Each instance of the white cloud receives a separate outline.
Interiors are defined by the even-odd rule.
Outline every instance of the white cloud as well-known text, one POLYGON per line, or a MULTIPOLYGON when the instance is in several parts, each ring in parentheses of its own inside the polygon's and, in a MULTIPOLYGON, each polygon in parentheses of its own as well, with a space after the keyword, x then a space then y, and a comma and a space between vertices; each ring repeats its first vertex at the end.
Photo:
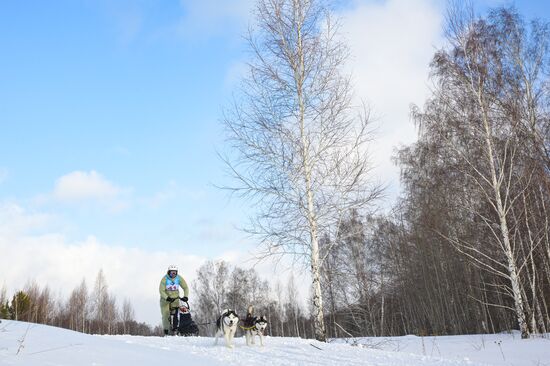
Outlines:
MULTIPOLYGON (((84 171, 74 171, 61 177, 56 180, 54 190, 51 197, 58 202, 70 204, 85 204, 94 203, 106 208, 113 212, 119 212, 127 208, 130 204, 128 197, 132 190, 131 188, 122 188, 109 181, 96 171, 93 170, 88 172, 84 171)), ((39 197, 39 201, 47 201, 49 197, 39 197)))
POLYGON ((46 229, 56 223, 57 220, 55 216, 48 214, 37 212, 27 212, 17 204, 13 203, 2 203, 0 206, 0 222, 2 223, 0 226, 0 237, 10 239, 22 234, 46 229))
POLYGON ((229 1, 211 0, 193 1, 195 0, 181 0, 180 2, 185 14, 176 27, 176 32, 185 39, 204 39, 216 35, 225 34, 229 31, 235 31, 240 32, 245 26, 250 15, 250 11, 254 2, 253 0, 233 0, 229 1))
POLYGON ((348 42, 352 55, 350 66, 354 81, 357 97, 367 101, 372 108, 378 128, 375 141, 370 149, 373 162, 377 167, 374 173, 391 186, 388 195, 396 197, 399 183, 399 171, 390 160, 396 146, 413 142, 416 138, 416 132, 409 116, 411 103, 422 105, 428 93, 429 64, 438 45, 442 44, 441 31, 442 15, 437 1, 423 0, 414 1, 402 0, 380 1, 355 1, 353 6, 343 11, 343 34, 348 42))
POLYGON ((102 200, 107 199, 111 199, 117 196, 122 190, 107 180, 100 174, 95 171, 86 172, 80 171, 75 171, 58 178, 55 184, 54 197, 62 201, 77 201, 91 199, 98 199, 102 200))

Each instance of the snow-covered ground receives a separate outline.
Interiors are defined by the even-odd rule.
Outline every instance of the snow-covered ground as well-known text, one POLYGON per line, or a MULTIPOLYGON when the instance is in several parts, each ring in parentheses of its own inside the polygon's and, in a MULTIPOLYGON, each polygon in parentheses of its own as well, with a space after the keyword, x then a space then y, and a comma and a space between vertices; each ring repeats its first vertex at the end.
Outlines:
POLYGON ((550 365, 550 343, 548 339, 521 340, 516 336, 508 335, 437 337, 423 337, 365 338, 361 340, 364 345, 352 346, 341 340, 325 344, 314 341, 295 338, 268 338, 265 346, 246 347, 244 338, 235 338, 235 349, 228 349, 221 344, 214 347, 212 338, 198 337, 194 338, 172 337, 98 336, 87 335, 58 328, 21 322, 3 320, 0 324, 0 365, 68 365, 72 366, 95 365, 125 365, 140 366, 177 364, 188 365, 301 365, 334 366, 347 365, 398 366, 435 365, 439 366, 456 365, 504 365, 539 366, 550 365))
POLYGON ((473 364, 482 364, 516 366, 550 366, 550 333, 543 338, 539 336, 526 340, 522 340, 518 331, 512 333, 447 336, 431 336, 421 337, 412 335, 400 337, 375 337, 352 340, 337 340, 337 342, 359 343, 371 349, 376 349, 380 350, 442 358, 449 360, 456 360, 469 361, 473 364))

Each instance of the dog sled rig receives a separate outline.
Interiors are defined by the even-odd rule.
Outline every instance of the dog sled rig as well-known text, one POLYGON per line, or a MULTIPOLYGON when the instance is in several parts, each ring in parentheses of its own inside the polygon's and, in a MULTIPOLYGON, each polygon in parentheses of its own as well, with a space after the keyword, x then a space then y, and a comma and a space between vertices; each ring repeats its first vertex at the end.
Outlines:
POLYGON ((179 307, 170 309, 170 322, 172 326, 172 335, 187 336, 199 336, 199 329, 197 325, 193 320, 191 316, 190 307, 189 303, 187 301, 183 301, 183 298, 179 298, 179 307))

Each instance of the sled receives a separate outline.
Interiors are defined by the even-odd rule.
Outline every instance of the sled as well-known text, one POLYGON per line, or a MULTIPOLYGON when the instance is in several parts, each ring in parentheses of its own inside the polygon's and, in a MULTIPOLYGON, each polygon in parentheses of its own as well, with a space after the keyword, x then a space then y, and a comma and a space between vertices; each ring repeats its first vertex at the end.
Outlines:
POLYGON ((172 332, 180 336, 199 336, 199 331, 198 327, 192 318, 190 311, 190 307, 188 302, 184 302, 180 300, 180 306, 177 308, 171 309, 170 316, 171 316, 172 332))

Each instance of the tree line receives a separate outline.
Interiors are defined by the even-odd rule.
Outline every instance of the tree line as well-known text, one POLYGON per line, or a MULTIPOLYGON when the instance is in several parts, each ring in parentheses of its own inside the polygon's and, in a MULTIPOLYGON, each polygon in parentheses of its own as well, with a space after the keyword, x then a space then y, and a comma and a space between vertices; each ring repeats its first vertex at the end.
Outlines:
POLYGON ((135 313, 130 299, 124 299, 122 305, 118 306, 116 296, 109 292, 107 282, 102 269, 97 274, 92 291, 89 290, 85 278, 71 292, 67 300, 63 300, 60 296, 53 293, 49 286, 41 287, 35 282, 28 282, 23 289, 19 290, 9 300, 5 287, 0 292, 0 318, 17 320, 60 327, 88 334, 102 334, 161 335, 160 325, 154 328, 147 324, 135 321, 135 313))
POLYGON ((537 20, 527 23, 514 8, 495 8, 484 17, 475 16, 471 6, 456 1, 448 12, 446 33, 448 45, 436 53, 431 64, 432 94, 422 107, 413 106, 412 115, 419 131, 417 143, 398 149, 394 159, 401 168, 402 196, 389 214, 376 216, 350 211, 339 226, 338 234, 324 239, 326 261, 323 271, 323 287, 328 303, 329 336, 357 335, 442 334, 484 333, 518 329, 524 338, 550 331, 550 104, 548 41, 550 32, 548 23, 537 20))
MULTIPOLYGON (((192 282, 192 290, 190 294, 190 304, 194 321, 199 324, 201 336, 213 336, 215 329, 215 321, 223 309, 228 308, 235 309, 243 321, 249 305, 253 305, 255 315, 265 315, 269 320, 268 334, 272 336, 295 336, 309 338, 314 337, 314 329, 310 314, 299 300, 298 286, 291 274, 287 283, 278 282, 273 286, 259 276, 253 268, 245 269, 231 265, 224 261, 207 261, 196 271, 197 279, 192 282)), ((71 292, 66 300, 61 300, 59 295, 54 294, 48 285, 41 289, 35 282, 29 282, 9 299, 5 287, 0 292, 0 318, 17 320, 60 327, 88 334, 124 334, 148 336, 159 336, 163 333, 160 324, 154 326, 136 321, 133 306, 128 298, 123 301, 122 306, 118 305, 116 297, 108 291, 107 281, 102 270, 100 270, 90 291, 84 278, 71 292)))
POLYGON ((431 66, 432 91, 423 106, 413 106, 411 114, 418 130, 418 142, 398 148, 394 159, 401 169, 402 196, 388 214, 374 215, 382 190, 373 181, 367 153, 370 126, 368 108, 355 107, 350 77, 342 71, 349 55, 329 3, 322 0, 258 0, 255 10, 256 23, 247 36, 251 58, 236 99, 224 117, 230 151, 223 157, 236 183, 228 189, 252 202, 251 223, 247 229, 265 247, 265 257, 290 255, 304 262, 311 272, 311 307, 315 338, 324 342, 327 336, 422 334, 452 334, 519 329, 523 338, 548 331, 550 324, 550 96, 549 23, 539 20, 525 21, 514 7, 496 7, 483 16, 476 15, 469 1, 450 1, 444 29, 446 44, 434 54, 431 66))

